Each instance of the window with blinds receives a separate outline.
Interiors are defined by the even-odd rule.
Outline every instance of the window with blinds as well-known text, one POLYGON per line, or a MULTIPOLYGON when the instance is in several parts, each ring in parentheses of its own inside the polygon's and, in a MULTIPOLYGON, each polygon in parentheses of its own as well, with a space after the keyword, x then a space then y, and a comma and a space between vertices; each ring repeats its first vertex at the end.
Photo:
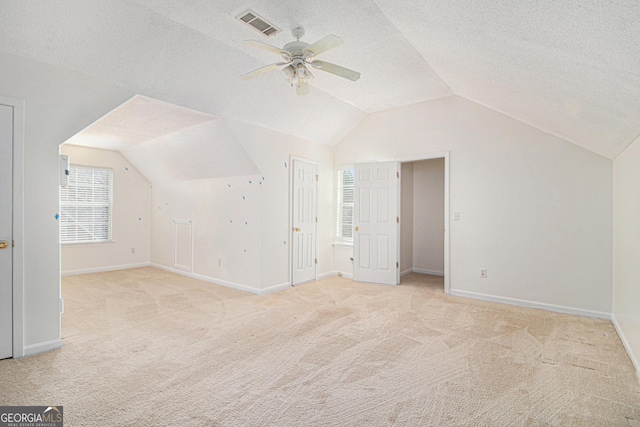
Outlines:
POLYGON ((69 170, 69 178, 67 187, 60 187, 60 242, 65 243, 96 242, 112 241, 112 215, 113 195, 112 170, 106 169, 72 165, 69 170))
POLYGON ((350 169, 337 170, 337 220, 336 237, 339 243, 353 243, 353 228, 354 206, 354 171, 350 169))

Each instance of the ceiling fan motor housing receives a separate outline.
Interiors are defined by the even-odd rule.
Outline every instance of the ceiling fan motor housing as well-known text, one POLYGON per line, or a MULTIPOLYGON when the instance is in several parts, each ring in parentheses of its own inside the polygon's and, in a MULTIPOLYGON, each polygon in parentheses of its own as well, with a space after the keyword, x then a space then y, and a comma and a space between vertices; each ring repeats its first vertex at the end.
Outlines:
MULTIPOLYGON (((301 41, 294 41, 286 44, 283 48, 283 50, 289 52, 290 56, 292 59, 297 57, 302 58, 306 55, 302 51, 311 45, 301 41)), ((308 52, 306 56, 309 56, 308 52)))

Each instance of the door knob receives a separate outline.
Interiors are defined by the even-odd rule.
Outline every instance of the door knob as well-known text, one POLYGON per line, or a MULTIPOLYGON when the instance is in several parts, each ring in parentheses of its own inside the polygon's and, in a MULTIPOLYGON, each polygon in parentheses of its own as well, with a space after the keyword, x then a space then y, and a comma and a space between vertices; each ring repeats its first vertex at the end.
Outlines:
POLYGON ((296 232, 300 232, 302 230, 300 228, 296 227, 295 230, 296 232))
POLYGON ((8 247, 8 242, 3 240, 1 241, 0 242, 0 249, 4 249, 8 247))
POLYGON ((355 231, 359 231, 359 227, 356 226, 355 229, 355 231))

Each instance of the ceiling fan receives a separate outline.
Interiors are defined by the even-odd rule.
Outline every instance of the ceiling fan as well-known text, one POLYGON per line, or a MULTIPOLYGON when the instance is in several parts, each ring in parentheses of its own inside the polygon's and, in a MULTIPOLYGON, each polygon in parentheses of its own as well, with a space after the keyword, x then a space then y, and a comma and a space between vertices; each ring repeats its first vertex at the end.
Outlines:
POLYGON ((308 81, 314 77, 308 67, 326 72, 354 81, 360 79, 361 73, 324 61, 316 60, 315 57, 344 43, 342 39, 334 35, 329 35, 310 45, 299 40, 304 36, 305 32, 302 27, 296 27, 291 32, 296 41, 288 43, 281 49, 258 41, 250 40, 246 42, 253 46, 281 55, 284 61, 265 66, 241 76, 242 79, 247 80, 281 68, 282 75, 291 85, 296 87, 297 95, 305 95, 309 93, 308 81))

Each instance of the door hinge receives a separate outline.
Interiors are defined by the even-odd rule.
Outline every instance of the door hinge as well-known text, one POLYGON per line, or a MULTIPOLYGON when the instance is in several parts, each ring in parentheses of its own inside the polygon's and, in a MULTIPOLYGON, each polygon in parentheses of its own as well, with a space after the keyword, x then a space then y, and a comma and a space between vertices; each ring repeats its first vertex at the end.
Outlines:
POLYGON ((396 268, 399 268, 399 262, 396 262, 396 268))
POLYGON ((400 174, 398 170, 397 173, 397 178, 400 178, 400 174))
POLYGON ((318 218, 316 215, 315 220, 316 224, 318 222, 318 218))
POLYGON ((397 221, 397 223, 401 222, 399 221, 399 217, 396 217, 397 221))
POLYGON ((315 258, 315 259, 315 263, 317 266, 318 262, 317 258, 315 258))
POLYGON ((319 175, 317 173, 316 175, 316 181, 320 180, 319 179, 319 175))

